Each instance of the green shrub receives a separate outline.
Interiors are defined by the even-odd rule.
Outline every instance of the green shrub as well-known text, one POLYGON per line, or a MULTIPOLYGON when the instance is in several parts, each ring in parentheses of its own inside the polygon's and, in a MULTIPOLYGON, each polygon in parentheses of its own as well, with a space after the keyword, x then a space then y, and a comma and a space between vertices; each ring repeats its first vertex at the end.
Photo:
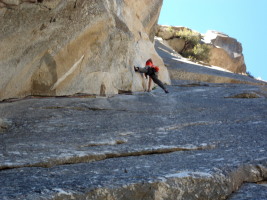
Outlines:
POLYGON ((185 45, 181 52, 181 55, 185 57, 189 58, 195 61, 200 61, 209 62, 209 58, 210 46, 206 44, 201 44, 201 36, 200 34, 189 29, 184 29, 182 30, 177 32, 176 35, 177 36, 185 40, 185 45))
POLYGON ((184 51, 182 55, 185 57, 189 58, 194 61, 203 61, 208 63, 210 58, 209 54, 211 46, 210 48, 210 46, 206 44, 201 44, 199 43, 192 48, 188 49, 185 51, 184 51))
POLYGON ((198 44, 201 39, 201 37, 199 33, 195 32, 191 31, 193 30, 187 29, 186 28, 180 31, 176 32, 176 36, 178 36, 180 38, 184 39, 187 44, 191 46, 196 46, 194 45, 198 44))

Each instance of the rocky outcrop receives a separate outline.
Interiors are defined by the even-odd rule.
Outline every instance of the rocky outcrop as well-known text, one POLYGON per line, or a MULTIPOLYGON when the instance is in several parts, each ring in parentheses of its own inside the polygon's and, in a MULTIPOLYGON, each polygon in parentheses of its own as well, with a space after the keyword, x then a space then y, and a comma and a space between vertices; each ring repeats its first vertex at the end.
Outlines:
POLYGON ((176 81, 184 80, 189 81, 195 81, 215 83, 239 83, 257 85, 266 85, 266 83, 262 81, 257 80, 244 75, 232 73, 222 68, 214 66, 204 65, 199 62, 199 64, 183 57, 168 45, 166 45, 165 41, 160 38, 155 38, 155 48, 157 52, 162 58, 169 71, 172 80, 172 84, 175 84, 176 81))
POLYGON ((176 33, 179 31, 181 31, 185 29, 189 29, 185 27, 175 26, 159 25, 158 24, 156 31, 156 36, 160 37, 165 40, 167 40, 177 37, 176 33))
MULTIPOLYGON (((208 64, 220 67, 235 73, 246 73, 246 66, 244 61, 244 57, 242 53, 242 45, 237 40, 226 35, 222 33, 214 31, 207 31, 207 33, 202 35, 204 44, 210 44, 211 48, 209 58, 209 62, 208 64)), ((187 29, 189 28, 181 27, 169 26, 159 25, 157 31, 156 35, 162 38, 164 43, 168 45, 172 48, 177 52, 180 53, 183 49, 185 45, 185 41, 177 36, 177 32, 181 30, 187 29)))
POLYGON ((207 43, 212 44, 212 48, 210 52, 210 60, 209 64, 222 67, 222 68, 226 69, 235 73, 246 73, 246 66, 244 61, 244 57, 242 53, 242 45, 235 39, 225 34, 215 31, 208 31, 204 36, 204 41, 207 43))
POLYGON ((136 91, 144 89, 144 79, 133 71, 133 65, 143 66, 146 59, 152 58, 155 64, 160 67, 160 78, 166 83, 170 83, 169 75, 161 59, 156 53, 152 42, 158 17, 162 4, 162 0, 151 1, 147 0, 143 1, 125 0, 119 2, 115 0, 95 0, 91 1, 79 0, 53 0, 35 1, 13 0, 1 0, 0 5, 1 18, 0 23, 1 30, 0 35, 0 99, 23 97, 29 95, 39 95, 58 96, 79 93, 99 94, 104 95, 116 94, 121 91, 136 91))
POLYGON ((177 52, 181 52, 185 45, 185 40, 181 38, 177 37, 177 32, 188 28, 183 27, 169 26, 162 25, 158 25, 157 29, 156 36, 162 38, 164 43, 172 48, 177 52))

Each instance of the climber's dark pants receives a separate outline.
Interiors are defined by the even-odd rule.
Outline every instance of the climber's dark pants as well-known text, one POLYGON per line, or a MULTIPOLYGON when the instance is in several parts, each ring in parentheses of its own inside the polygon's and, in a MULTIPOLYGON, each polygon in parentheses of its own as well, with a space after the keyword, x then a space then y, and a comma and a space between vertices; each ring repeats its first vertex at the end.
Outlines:
POLYGON ((154 72, 152 71, 150 66, 145 66, 144 68, 140 68, 139 67, 138 72, 143 73, 147 75, 152 79, 154 83, 158 85, 160 87, 166 92, 167 90, 162 82, 158 79, 158 75, 154 72))
POLYGON ((159 80, 157 75, 156 74, 152 74, 148 76, 150 76, 150 77, 153 81, 155 83, 165 91, 166 89, 163 83, 159 80))

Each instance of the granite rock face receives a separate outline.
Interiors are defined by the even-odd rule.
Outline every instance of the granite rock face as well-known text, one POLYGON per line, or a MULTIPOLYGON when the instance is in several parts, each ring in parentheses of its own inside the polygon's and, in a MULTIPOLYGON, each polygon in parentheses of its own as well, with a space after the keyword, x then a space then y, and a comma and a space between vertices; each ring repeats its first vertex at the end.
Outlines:
POLYGON ((225 199, 229 197, 233 199, 245 199, 249 190, 251 195, 265 194, 266 188, 251 186, 251 183, 267 181, 266 133, 267 125, 266 113, 267 101, 267 90, 266 83, 261 83, 247 77, 224 72, 190 63, 186 63, 156 43, 156 49, 170 70, 172 85, 167 87, 171 93, 165 94, 159 87, 150 93, 138 92, 126 95, 117 95, 109 98, 96 96, 77 96, 61 98, 27 98, 15 101, 5 101, 0 103, 0 195, 3 200, 25 199, 30 200, 49 199, 56 200, 79 199, 106 200, 123 199, 170 200, 225 199), (236 83, 213 83, 189 79, 182 80, 176 75, 184 71, 186 73, 215 76, 219 76, 234 79, 236 83), (251 187, 242 184, 248 183, 251 187), (236 195, 232 193, 238 191, 236 195))
MULTIPOLYGON (((217 70, 213 67, 204 66, 184 59, 172 49, 157 40, 154 47, 151 42, 154 26, 153 15, 145 17, 141 14, 146 8, 129 1, 120 1, 125 7, 116 6, 117 1, 89 1, 62 1, 38 1, 31 4, 20 1, 8 8, 7 0, 3 1, 4 19, 8 21, 6 13, 10 14, 10 25, 13 17, 23 16, 23 25, 27 14, 35 13, 36 19, 27 22, 31 26, 38 27, 36 34, 40 34, 48 40, 35 40, 31 34, 31 41, 26 37, 21 41, 24 45, 28 42, 37 42, 26 50, 19 48, 10 50, 6 38, 6 50, 19 57, 8 60, 8 56, 3 56, 6 64, 14 62, 21 63, 15 68, 6 68, 16 74, 8 84, 16 83, 10 96, 6 87, 0 93, 14 98, 24 85, 23 76, 29 77, 32 88, 19 94, 63 95, 78 93, 75 89, 75 77, 84 78, 79 80, 87 80, 90 73, 95 80, 89 88, 94 88, 102 76, 99 95, 78 94, 69 96, 44 98, 35 96, 19 99, 0 101, 0 199, 7 200, 86 200, 126 200, 133 199, 156 200, 187 200, 254 199, 265 197, 267 176, 266 132, 267 128, 267 84, 241 75, 217 70), (111 80, 105 74, 108 66, 111 71, 125 69, 124 77, 129 73, 133 76, 131 89, 125 88, 129 79, 116 79, 122 86, 116 92, 143 89, 141 76, 132 72, 132 68, 124 68, 126 59, 116 60, 126 48, 131 54, 138 50, 145 53, 136 56, 132 62, 141 65, 146 56, 151 56, 157 62, 164 62, 170 73, 171 85, 167 87, 170 93, 166 95, 159 87, 151 92, 134 92, 106 97, 102 97, 114 87, 101 84, 111 80), (134 20, 138 17, 140 32, 132 32, 133 27, 124 26, 123 20, 134 20), (71 29, 62 25, 65 20, 74 20, 78 16, 84 16, 79 24, 70 22, 71 29), (39 27, 38 21, 40 17, 51 17, 47 25, 39 27), (92 16, 97 22, 88 23, 86 16, 92 16), (26 60, 27 56, 18 56, 34 54, 35 59, 26 60), (69 10, 78 9, 77 14, 69 15, 69 10), (117 63, 119 67, 104 65, 108 63, 117 63), (107 18, 112 22, 109 27, 105 27, 107 18), (71 68, 67 68, 70 59, 74 59, 71 68), (132 9, 136 9, 136 16, 131 18, 132 9), (60 15, 51 15, 56 10, 61 10, 60 15), (17 68, 27 61, 27 68, 17 68), (59 67, 57 63, 65 63, 66 68, 59 67), (49 36, 56 36, 62 40, 54 40, 49 36), (107 6, 115 13, 103 12, 107 11, 107 6), (63 90, 69 83, 69 92, 63 90), (81 34, 79 25, 85 27, 81 34), (47 92, 52 86, 54 93, 47 92), (39 53, 38 48, 43 48, 44 52, 39 53), (47 36, 43 31, 52 31, 47 36), (130 48, 132 44, 136 45, 134 49, 130 48), (127 6, 134 7, 128 11, 127 6), (38 70, 34 67, 37 62, 38 70)), ((22 24, 18 30, 3 26, 11 36, 24 30, 22 24)), ((8 79, 8 74, 1 74, 1 83, 8 79)), ((80 92, 96 93, 86 88, 80 92)), ((142 1, 142 5, 150 5, 151 1, 142 1)), ((4 39, 8 34, 0 35, 4 39)))
POLYGON ((246 66, 244 61, 244 57, 242 51, 242 46, 240 42, 239 42, 234 38, 228 36, 228 35, 215 31, 208 31, 204 36, 204 41, 208 43, 212 44, 213 48, 211 49, 210 56, 210 60, 209 64, 217 66, 219 66, 235 73, 246 73, 246 66))
POLYGON ((239 199, 246 200, 251 200, 249 199, 258 200, 263 200, 267 199, 267 186, 266 182, 261 182, 257 183, 246 183, 240 188, 238 192, 231 195, 228 200, 241 200, 239 199))
POLYGON ((155 64, 160 67, 160 78, 166 83, 170 83, 169 75, 161 59, 155 51, 153 44, 155 29, 162 4, 162 0, 151 1, 147 0, 142 1, 125 0, 121 1, 111 0, 95 0, 91 1, 79 0, 68 0, 21 1, 1 0, 0 13, 1 17, 0 24, 0 67, 1 71, 0 80, 0 99, 23 97, 30 95, 59 96, 80 93, 85 93, 106 95, 115 94, 121 91, 135 91, 144 89, 144 79, 133 71, 133 65, 143 66, 146 59, 152 58, 155 64))
POLYGON ((11 103, 5 102, 0 104, 0 117, 9 122, 9 126, 0 133, 1 144, 0 155, 0 195, 2 200, 21 199, 33 200, 44 199, 140 199, 162 200, 179 199, 205 199, 209 200, 224 199, 234 192, 245 182, 258 182, 267 180, 266 134, 266 100, 267 94, 262 86, 258 86, 231 84, 194 84, 186 82, 181 82, 168 88, 170 92, 167 96, 159 88, 150 93, 136 93, 132 95, 120 95, 109 98, 61 98, 27 99, 11 103), (246 92, 261 94, 259 98, 225 98, 236 94, 246 92))

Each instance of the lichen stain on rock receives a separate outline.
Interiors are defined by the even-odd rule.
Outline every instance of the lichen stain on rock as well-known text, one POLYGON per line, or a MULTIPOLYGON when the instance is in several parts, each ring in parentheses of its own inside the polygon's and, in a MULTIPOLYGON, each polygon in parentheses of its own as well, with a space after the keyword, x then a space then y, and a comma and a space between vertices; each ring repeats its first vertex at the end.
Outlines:
POLYGON ((106 92, 106 87, 104 83, 102 83, 100 89, 100 94, 101 96, 105 96, 106 92))
POLYGON ((0 134, 8 130, 9 126, 10 127, 12 123, 11 121, 6 119, 0 118, 0 134))
POLYGON ((57 65, 56 62, 52 56, 48 53, 47 53, 41 58, 40 63, 40 65, 33 75, 32 78, 32 95, 48 95, 53 96, 57 93, 55 91, 51 91, 51 87, 54 85, 57 80, 58 79, 56 69, 57 69, 57 65))

